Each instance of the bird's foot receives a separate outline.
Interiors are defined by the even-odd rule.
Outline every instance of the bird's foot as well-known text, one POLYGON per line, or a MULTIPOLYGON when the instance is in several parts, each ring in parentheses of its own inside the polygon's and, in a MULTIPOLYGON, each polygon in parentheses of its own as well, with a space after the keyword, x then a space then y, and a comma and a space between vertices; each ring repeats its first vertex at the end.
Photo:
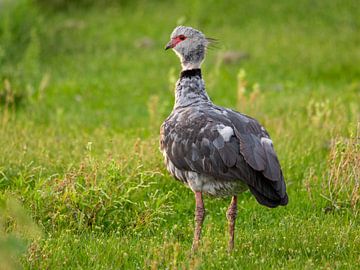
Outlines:
POLYGON ((228 250, 227 250, 229 254, 233 252, 234 246, 234 239, 230 239, 229 242, 228 246, 228 250))
POLYGON ((191 252, 194 253, 196 253, 198 251, 199 247, 199 241, 195 241, 194 239, 192 246, 191 252))

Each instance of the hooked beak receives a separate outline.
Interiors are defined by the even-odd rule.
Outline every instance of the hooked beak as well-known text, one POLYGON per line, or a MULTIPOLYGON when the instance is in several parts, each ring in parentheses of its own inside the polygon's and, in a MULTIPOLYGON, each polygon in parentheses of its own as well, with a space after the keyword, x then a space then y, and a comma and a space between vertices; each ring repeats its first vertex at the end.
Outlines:
POLYGON ((175 45, 173 41, 174 40, 170 40, 167 44, 165 48, 165 50, 167 50, 174 47, 175 45))

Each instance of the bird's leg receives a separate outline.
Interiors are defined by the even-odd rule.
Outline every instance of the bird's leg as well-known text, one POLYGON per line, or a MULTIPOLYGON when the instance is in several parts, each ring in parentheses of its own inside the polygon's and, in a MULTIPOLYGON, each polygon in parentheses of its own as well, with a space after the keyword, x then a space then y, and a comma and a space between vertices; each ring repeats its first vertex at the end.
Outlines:
POLYGON ((196 209, 195 210, 195 227, 193 243, 192 248, 193 251, 196 251, 199 245, 200 238, 201 234, 202 225, 204 220, 205 214, 205 210, 201 192, 195 192, 196 209))
POLYGON ((229 252, 230 252, 233 250, 234 246, 234 240, 235 222, 237 214, 237 196, 234 196, 233 195, 232 200, 228 208, 226 215, 228 220, 229 228, 229 232, 230 236, 228 248, 229 252))

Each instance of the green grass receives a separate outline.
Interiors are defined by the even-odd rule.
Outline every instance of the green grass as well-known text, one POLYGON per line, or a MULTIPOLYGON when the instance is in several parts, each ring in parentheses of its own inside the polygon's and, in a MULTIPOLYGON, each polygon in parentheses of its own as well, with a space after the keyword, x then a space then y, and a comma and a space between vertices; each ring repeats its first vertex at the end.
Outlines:
POLYGON ((0 260, 0 268, 51 269, 263 269, 358 269, 360 265, 359 177, 360 173, 359 125, 360 113, 360 10, 357 1, 180 1, 143 1, 89 5, 90 1, 81 1, 79 6, 68 5, 68 1, 55 1, 60 9, 51 9, 42 1, 5 1, 8 8, 0 9, 0 260), (260 206, 248 192, 240 195, 234 254, 227 255, 227 227, 225 214, 229 199, 204 198, 207 211, 201 248, 195 256, 190 253, 193 231, 194 198, 191 191, 176 181, 166 172, 158 146, 158 131, 161 123, 171 111, 173 104, 173 85, 181 68, 175 54, 162 50, 176 24, 190 25, 219 40, 218 49, 209 51, 202 69, 209 93, 214 103, 236 109, 257 118, 270 131, 286 178, 290 201, 287 207, 268 209, 260 206), (250 57, 229 63, 220 57, 226 50, 245 53, 250 57), (242 69, 247 74, 239 78, 242 69))

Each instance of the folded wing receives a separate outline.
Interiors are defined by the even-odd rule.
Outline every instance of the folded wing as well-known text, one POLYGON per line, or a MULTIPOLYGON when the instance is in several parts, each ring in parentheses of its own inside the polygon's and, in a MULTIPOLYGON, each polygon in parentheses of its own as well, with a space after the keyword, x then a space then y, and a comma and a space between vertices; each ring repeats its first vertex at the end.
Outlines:
POLYGON ((219 181, 226 180, 238 180, 246 183, 258 202, 269 207, 274 207, 287 204, 288 200, 285 183, 279 162, 269 135, 265 129, 254 119, 234 111, 216 107, 210 110, 204 111, 200 109, 195 112, 191 110, 181 111, 181 118, 173 115, 171 121, 166 121, 161 128, 161 149, 167 153, 168 157, 178 169, 192 171, 213 177, 219 181))

